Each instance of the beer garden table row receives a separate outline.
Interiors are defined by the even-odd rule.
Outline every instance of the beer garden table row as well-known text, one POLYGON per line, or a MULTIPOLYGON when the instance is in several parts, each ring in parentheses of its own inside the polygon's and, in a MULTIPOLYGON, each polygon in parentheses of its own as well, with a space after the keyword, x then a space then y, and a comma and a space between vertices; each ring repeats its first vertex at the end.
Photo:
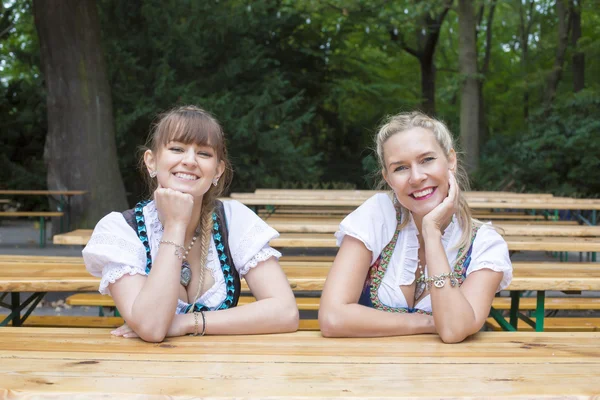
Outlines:
POLYGON ((87 194, 87 191, 79 190, 0 190, 0 196, 47 196, 54 200, 56 195, 58 198, 57 202, 58 204, 58 211, 61 211, 65 212, 66 220, 66 229, 70 230, 70 224, 71 197, 87 194))
MULTIPOLYGON (((20 325, 29 315, 47 292, 74 292, 96 291, 100 280, 86 271, 81 258, 72 257, 68 260, 57 260, 53 262, 44 262, 25 260, 18 262, 4 258, 0 263, 0 293, 5 292, 0 298, 0 302, 9 294, 11 303, 0 303, 3 307, 9 308, 11 312, 0 324, 5 325, 12 321, 14 325, 20 325), (20 292, 34 292, 28 298, 21 301, 20 292)), ((512 330, 516 328, 519 306, 520 291, 537 291, 536 319, 533 325, 537 330, 543 330, 545 305, 545 290, 600 290, 600 270, 595 263, 570 263, 566 269, 563 263, 526 263, 514 263, 514 278, 507 290, 511 292, 511 317, 510 326, 501 315, 492 311, 492 315, 504 329, 512 330)), ((312 262, 308 259, 304 261, 282 261, 281 263, 295 292, 312 292, 322 290, 331 261, 312 262)), ((242 287, 244 294, 249 292, 244 280, 242 287)), ((528 323, 532 325, 532 321, 524 319, 528 323)))

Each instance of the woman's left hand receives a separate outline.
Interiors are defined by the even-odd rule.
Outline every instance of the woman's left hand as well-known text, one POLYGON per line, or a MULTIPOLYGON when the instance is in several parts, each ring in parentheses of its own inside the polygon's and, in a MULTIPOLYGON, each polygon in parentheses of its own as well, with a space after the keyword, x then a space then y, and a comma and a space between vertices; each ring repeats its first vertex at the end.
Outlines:
MULTIPOLYGON (((190 333, 187 326, 185 324, 185 314, 181 315, 177 314, 172 321, 170 326, 166 334, 166 337, 170 337, 183 336, 190 333)), ((114 336, 122 337, 127 338, 137 338, 140 336, 126 323, 110 332, 114 336)), ((202 325, 200 325, 200 330, 202 329, 202 325)))
POLYGON ((436 230, 440 232, 451 222, 452 217, 458 210, 458 197, 459 190, 457 182, 452 171, 449 171, 449 185, 448 196, 437 206, 427 214, 423 219, 422 227, 424 232, 436 230))
POLYGON ((125 322, 121 327, 115 329, 115 330, 111 331, 112 336, 121 336, 127 338, 135 338, 139 337, 125 322))

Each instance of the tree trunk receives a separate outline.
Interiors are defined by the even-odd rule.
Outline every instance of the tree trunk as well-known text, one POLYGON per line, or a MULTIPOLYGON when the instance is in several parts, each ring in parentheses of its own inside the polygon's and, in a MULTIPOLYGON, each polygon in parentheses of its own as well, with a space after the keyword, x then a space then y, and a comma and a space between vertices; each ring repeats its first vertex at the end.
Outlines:
POLYGON ((529 35, 534 22, 534 0, 526 0, 526 4, 528 11, 524 10, 523 4, 522 0, 518 2, 519 6, 519 15, 520 19, 519 32, 520 33, 519 40, 519 45, 520 43, 522 53, 521 58, 521 64, 524 82, 523 105, 524 119, 527 120, 529 113, 529 99, 528 74, 528 45, 529 35))
POLYGON ((127 206, 125 191, 117 160, 111 93, 107 78, 95 0, 34 0, 34 16, 40 44, 42 65, 47 93, 48 130, 45 146, 44 156, 47 167, 47 181, 49 190, 88 190, 86 196, 73 196, 71 203, 71 227, 93 227, 99 219, 112 210, 124 210, 127 206))
POLYGON ((435 115, 435 79, 436 74, 435 67, 433 60, 433 55, 430 57, 422 57, 419 59, 421 68, 421 83, 422 99, 421 110, 428 115, 433 116, 435 115))
POLYGON ((465 160, 466 167, 468 172, 472 172, 477 169, 479 158, 479 83, 477 77, 478 70, 477 65, 476 30, 476 21, 473 0, 458 0, 459 28, 459 68, 462 80, 460 112, 460 135, 463 152, 466 154, 465 160))
POLYGON ((422 111, 431 116, 435 116, 435 88, 436 70, 434 60, 435 52, 441 29, 444 20, 452 5, 454 0, 444 0, 442 8, 438 14, 431 17, 428 13, 422 17, 422 29, 417 32, 417 46, 414 48, 409 47, 405 41, 403 36, 394 29, 391 33, 391 37, 393 41, 399 41, 403 49, 411 55, 418 59, 421 67, 421 81, 422 101, 421 105, 422 111))
MULTIPOLYGON (((490 6, 486 23, 486 31, 485 50, 483 64, 480 70, 481 77, 478 82, 479 112, 479 143, 480 151, 487 142, 489 135, 485 110, 485 99, 483 93, 484 80, 488 73, 491 58, 492 38, 492 27, 495 13, 496 1, 492 1, 490 6)), ((483 17, 483 7, 482 5, 481 18, 483 17)))
POLYGON ((547 108, 551 105, 556 95, 557 88, 561 78, 568 44, 568 39, 571 19, 569 15, 572 8, 572 4, 571 0, 557 0, 556 5, 558 24, 558 41, 555 60, 552 71, 550 73, 548 80, 545 99, 547 108))
POLYGON ((573 88, 575 93, 576 93, 584 89, 585 85, 585 56, 583 52, 579 51, 578 46, 578 41, 581 36, 581 16, 582 0, 575 0, 575 4, 572 10, 571 19, 571 43, 574 52, 572 58, 573 80, 573 88))

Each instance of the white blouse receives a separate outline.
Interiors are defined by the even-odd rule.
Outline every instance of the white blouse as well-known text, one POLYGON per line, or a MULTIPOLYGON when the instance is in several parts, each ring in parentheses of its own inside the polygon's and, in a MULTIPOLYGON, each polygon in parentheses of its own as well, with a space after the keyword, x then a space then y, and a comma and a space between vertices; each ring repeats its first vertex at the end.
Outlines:
MULTIPOLYGON (((371 265, 378 259, 385 246, 391 241, 396 229, 396 210, 389 195, 380 193, 370 198, 342 221, 336 235, 338 247, 345 236, 349 235, 363 242, 372 255, 371 265)), ((407 225, 401 230, 387 269, 378 292, 379 300, 386 306, 397 308, 407 308, 408 304, 399 286, 413 284, 418 264, 419 234, 412 217, 407 225)), ((485 268, 504 273, 497 291, 504 290, 512 281, 512 267, 506 242, 491 226, 486 224, 480 227, 474 240, 470 263, 466 275, 485 268)), ((463 232, 457 220, 453 219, 442 235, 442 243, 451 268, 456 261, 459 250, 456 246, 463 232)), ((428 312, 432 311, 430 298, 428 294, 413 307, 428 312)))
MULTIPOLYGON (((99 292, 110 295, 109 285, 125 275, 146 275, 146 252, 143 244, 137 234, 126 221, 121 212, 112 212, 98 222, 88 243, 82 252, 86 268, 94 276, 101 277, 99 292)), ((251 210, 237 200, 223 201, 225 218, 228 228, 228 243, 233 262, 241 278, 259 263, 272 257, 281 258, 281 253, 269 246, 270 240, 279 236, 278 232, 269 226, 251 210)), ((215 283, 197 301, 213 310, 219 307, 226 298, 226 286, 214 239, 211 239, 206 268, 211 273, 215 283)), ((143 209, 152 260, 156 258, 163 230, 154 201, 150 201, 143 209)), ((189 304, 179 300, 176 312, 182 313, 189 304)))

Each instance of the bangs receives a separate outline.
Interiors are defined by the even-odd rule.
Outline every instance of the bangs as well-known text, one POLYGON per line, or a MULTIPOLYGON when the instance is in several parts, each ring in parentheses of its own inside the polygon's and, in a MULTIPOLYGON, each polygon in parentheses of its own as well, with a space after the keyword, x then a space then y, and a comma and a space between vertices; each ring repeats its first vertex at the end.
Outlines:
POLYGON ((185 144, 192 144, 211 147, 220 154, 223 141, 223 133, 221 128, 217 121, 208 115, 202 115, 195 111, 183 110, 172 114, 162 120, 156 128, 156 138, 158 147, 163 147, 172 141, 179 142, 185 144))

